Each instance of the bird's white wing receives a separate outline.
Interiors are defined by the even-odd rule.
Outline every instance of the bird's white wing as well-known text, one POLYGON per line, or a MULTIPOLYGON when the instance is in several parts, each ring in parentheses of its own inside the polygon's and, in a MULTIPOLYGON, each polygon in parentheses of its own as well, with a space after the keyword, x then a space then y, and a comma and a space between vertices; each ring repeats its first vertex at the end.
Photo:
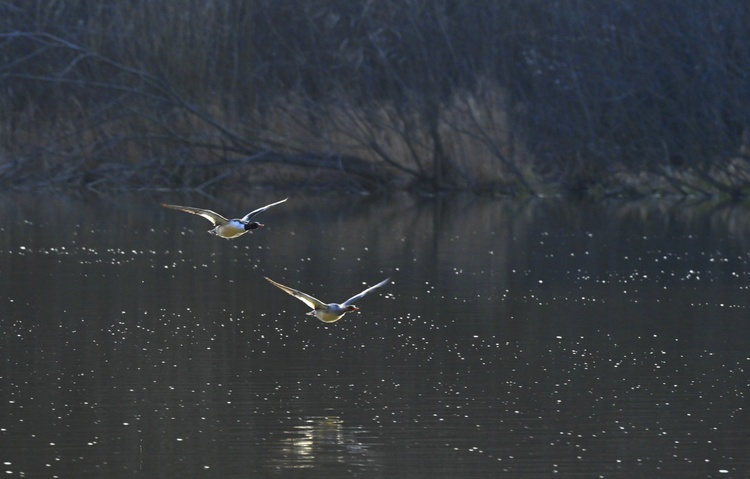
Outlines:
POLYGON ((161 203, 161 206, 185 212, 203 217, 207 219, 212 222, 214 226, 228 224, 228 219, 215 212, 210 210, 192 207, 168 204, 161 203))
POLYGON ((288 199, 289 198, 285 198, 285 199, 265 206, 252 211, 243 217, 242 220, 244 222, 250 221, 253 217, 261 213, 274 206, 287 201, 288 199))
POLYGON ((370 287, 356 295, 350 298, 343 303, 342 304, 344 307, 352 304, 374 290, 385 285, 390 282, 390 278, 388 278, 375 285, 370 287))
POLYGON ((267 277, 265 277, 266 280, 283 291, 291 295, 300 300, 312 308, 315 309, 327 306, 326 304, 319 300, 307 294, 297 290, 280 284, 274 281, 267 277))

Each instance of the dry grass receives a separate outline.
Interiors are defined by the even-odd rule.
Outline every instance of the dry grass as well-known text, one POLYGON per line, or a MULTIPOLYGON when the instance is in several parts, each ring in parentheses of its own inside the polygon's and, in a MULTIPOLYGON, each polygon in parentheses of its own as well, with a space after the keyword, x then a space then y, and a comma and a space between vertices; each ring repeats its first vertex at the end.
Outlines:
MULTIPOLYGON (((318 154, 325 152, 344 157, 356 157, 376 165, 385 163, 400 174, 394 181, 403 185, 415 180, 428 178, 434 166, 435 156, 435 138, 431 135, 429 126, 422 116, 413 111, 404 112, 391 103, 382 102, 364 107, 358 106, 352 101, 309 107, 305 99, 293 96, 274 106, 271 113, 257 119, 266 126, 259 139, 266 147, 287 154, 311 153, 318 154)), ((439 110, 438 133, 446 155, 459 175, 451 185, 456 188, 486 189, 498 184, 511 184, 517 181, 515 168, 522 169, 532 158, 520 141, 513 136, 506 111, 504 96, 497 86, 488 83, 474 92, 464 91, 456 94, 439 110)))
POLYGON ((712 24, 705 23, 705 5, 634 2, 631 10, 582 2, 564 6, 542 2, 417 2, 337 0, 258 2, 199 0, 150 0, 73 3, 35 0, 0 5, 0 56, 10 60, 0 65, 0 159, 0 182, 6 185, 84 185, 97 188, 208 188, 228 183, 381 190, 397 188, 424 191, 466 190, 517 195, 568 192, 586 195, 671 194, 746 197, 750 188, 742 157, 733 162, 743 129, 750 125, 750 92, 741 65, 750 64, 750 49, 744 41, 747 9, 729 2, 710 9, 712 24), (713 81, 703 82, 690 72, 701 70, 713 81), (691 57, 683 58, 687 40, 691 57))

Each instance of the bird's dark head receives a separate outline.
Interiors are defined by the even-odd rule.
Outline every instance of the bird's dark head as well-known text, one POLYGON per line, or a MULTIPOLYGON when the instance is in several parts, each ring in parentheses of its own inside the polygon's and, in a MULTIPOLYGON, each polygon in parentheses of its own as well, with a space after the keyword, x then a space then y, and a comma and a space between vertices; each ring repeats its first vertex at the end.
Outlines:
POLYGON ((245 230, 253 230, 258 229, 264 227, 264 224, 263 224, 256 222, 251 222, 246 224, 245 225, 245 230))
POLYGON ((346 312, 350 312, 359 310, 359 308, 357 306, 353 305, 347 305, 345 309, 346 312))

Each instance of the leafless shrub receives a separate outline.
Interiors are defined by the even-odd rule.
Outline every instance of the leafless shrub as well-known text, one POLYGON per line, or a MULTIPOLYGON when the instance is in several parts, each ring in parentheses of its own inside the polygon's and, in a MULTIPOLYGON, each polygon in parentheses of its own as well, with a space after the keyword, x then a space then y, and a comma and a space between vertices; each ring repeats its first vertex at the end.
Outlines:
POLYGON ((744 196, 750 189, 744 170, 731 161, 743 144, 742 134, 750 125, 750 6, 738 1, 701 2, 634 0, 626 2, 559 2, 440 0, 305 0, 258 1, 172 0, 93 2, 33 1, 0 3, 0 108, 6 114, 0 123, 0 180, 10 183, 37 181, 105 185, 208 188, 222 182, 251 183, 281 181, 345 184, 359 188, 464 189, 534 194, 550 190, 627 193, 656 188, 666 193, 744 196))

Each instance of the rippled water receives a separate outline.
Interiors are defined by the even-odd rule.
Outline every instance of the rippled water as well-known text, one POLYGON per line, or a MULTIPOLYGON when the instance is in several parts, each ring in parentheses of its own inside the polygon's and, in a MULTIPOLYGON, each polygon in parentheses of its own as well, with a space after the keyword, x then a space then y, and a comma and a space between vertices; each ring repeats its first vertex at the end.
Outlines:
POLYGON ((268 227, 228 242, 205 233, 210 224, 201 218, 157 207, 160 201, 208 207, 237 215, 278 198, 270 196, 224 198, 131 195, 117 198, 3 195, 0 204, 0 409, 0 470, 10 476, 50 477, 742 477, 750 475, 750 417, 747 406, 750 389, 750 213, 746 208, 654 203, 581 205, 551 199, 524 203, 504 201, 294 197, 260 217, 268 227), (393 283, 357 302, 361 310, 329 325, 305 316, 308 307, 262 280, 264 275, 328 301, 340 301, 390 275, 393 283))

